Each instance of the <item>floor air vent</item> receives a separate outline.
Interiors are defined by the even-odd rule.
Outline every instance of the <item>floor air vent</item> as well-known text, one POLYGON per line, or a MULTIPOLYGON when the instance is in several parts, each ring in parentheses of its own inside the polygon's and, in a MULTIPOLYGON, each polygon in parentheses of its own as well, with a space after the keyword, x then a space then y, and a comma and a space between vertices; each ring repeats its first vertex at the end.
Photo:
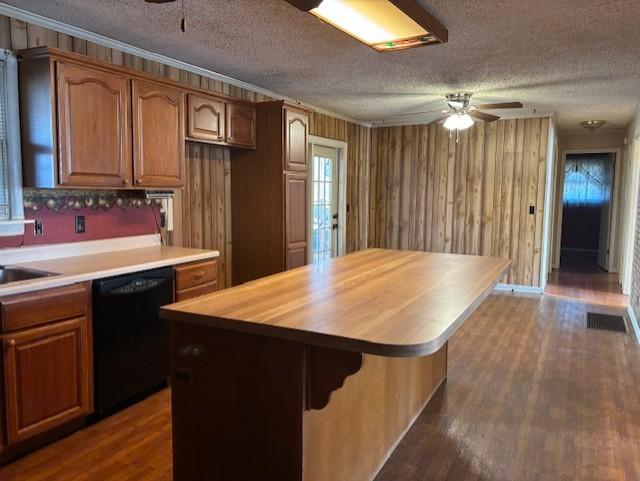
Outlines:
POLYGON ((591 329, 595 329, 619 332, 627 332, 626 325, 623 316, 588 312, 587 315, 587 327, 591 329))

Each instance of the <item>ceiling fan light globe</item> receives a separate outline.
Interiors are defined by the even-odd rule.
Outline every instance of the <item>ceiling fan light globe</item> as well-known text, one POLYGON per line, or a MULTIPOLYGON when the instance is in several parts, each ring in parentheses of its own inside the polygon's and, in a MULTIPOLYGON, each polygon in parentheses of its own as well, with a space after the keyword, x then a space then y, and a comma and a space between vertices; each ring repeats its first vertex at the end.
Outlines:
POLYGON ((474 125, 474 121, 472 117, 465 113, 460 118, 458 130, 464 130, 469 128, 473 126, 474 125))
POLYGON ((456 113, 447 118, 444 124, 444 127, 450 130, 464 130, 470 128, 474 123, 473 119, 466 113, 462 114, 458 114, 456 113))

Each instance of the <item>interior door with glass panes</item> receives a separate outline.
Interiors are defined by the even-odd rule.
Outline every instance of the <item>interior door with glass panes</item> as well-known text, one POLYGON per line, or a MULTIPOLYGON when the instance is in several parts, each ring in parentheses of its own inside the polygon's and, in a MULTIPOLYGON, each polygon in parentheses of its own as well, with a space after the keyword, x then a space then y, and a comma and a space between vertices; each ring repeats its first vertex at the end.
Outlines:
POLYGON ((318 262, 328 259, 337 255, 338 211, 338 154, 337 149, 323 146, 313 145, 312 150, 312 190, 311 194, 312 224, 311 242, 312 262, 318 262))

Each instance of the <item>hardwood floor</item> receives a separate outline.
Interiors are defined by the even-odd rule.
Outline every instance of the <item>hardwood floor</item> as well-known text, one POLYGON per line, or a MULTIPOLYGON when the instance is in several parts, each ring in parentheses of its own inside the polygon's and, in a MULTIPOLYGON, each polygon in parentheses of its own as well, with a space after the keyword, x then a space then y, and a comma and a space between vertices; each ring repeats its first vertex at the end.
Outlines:
MULTIPOLYGON (((585 303, 546 296, 522 296, 501 293, 490 296, 450 341, 448 381, 437 393, 377 477, 378 481, 635 481, 640 480, 640 347, 631 335, 585 329, 585 303)), ((171 480, 171 459, 169 391, 166 390, 129 409, 20 460, 0 470, 1 481, 73 481, 171 480)))
POLYGON ((626 307, 629 301, 628 296, 623 295, 620 288, 618 274, 605 272, 597 267, 597 253, 562 252, 561 269, 553 271, 549 277, 545 293, 549 295, 580 300, 590 303, 618 307, 626 307))
POLYGON ((585 329, 585 304, 546 296, 525 297, 508 294, 497 294, 488 299, 450 341, 450 360, 448 381, 423 412, 375 481, 631 481, 640 479, 640 348, 631 335, 585 329))
POLYGON ((170 391, 166 389, 117 414, 42 449, 5 467, 0 469, 0 480, 5 481, 166 481, 172 480, 171 450, 170 391))

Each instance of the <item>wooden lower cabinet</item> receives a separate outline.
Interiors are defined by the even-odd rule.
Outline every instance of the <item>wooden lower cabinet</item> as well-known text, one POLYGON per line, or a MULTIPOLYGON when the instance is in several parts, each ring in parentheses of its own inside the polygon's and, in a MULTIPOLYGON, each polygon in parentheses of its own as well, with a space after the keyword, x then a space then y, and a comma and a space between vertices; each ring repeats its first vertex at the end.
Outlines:
POLYGON ((307 249, 306 245, 299 247, 289 247, 287 250, 287 270, 293 269, 299 267, 301 267, 307 264, 307 249))
POLYGON ((285 231, 286 253, 286 270, 304 266, 307 262, 308 230, 307 208, 308 194, 308 175, 305 173, 297 173, 285 172, 285 189, 286 193, 285 210, 285 231))
POLYGON ((4 357, 4 372, 6 401, 6 427, 7 441, 9 445, 23 441, 33 436, 73 419, 90 413, 92 392, 87 318, 79 318, 39 328, 31 329, 14 335, 6 336, 3 343, 4 357))
POLYGON ((213 292, 217 291, 217 262, 214 260, 209 260, 180 265, 175 267, 176 280, 175 281, 176 289, 175 296, 176 302, 186 300, 213 292))
POLYGON ((26 294, 0 297, 0 346, 2 350, 1 366, 0 405, 0 451, 15 451, 24 448, 23 442, 75 420, 80 420, 93 411, 93 369, 90 286, 87 282, 26 294), (47 299, 49 308, 37 301, 39 296, 47 299))

